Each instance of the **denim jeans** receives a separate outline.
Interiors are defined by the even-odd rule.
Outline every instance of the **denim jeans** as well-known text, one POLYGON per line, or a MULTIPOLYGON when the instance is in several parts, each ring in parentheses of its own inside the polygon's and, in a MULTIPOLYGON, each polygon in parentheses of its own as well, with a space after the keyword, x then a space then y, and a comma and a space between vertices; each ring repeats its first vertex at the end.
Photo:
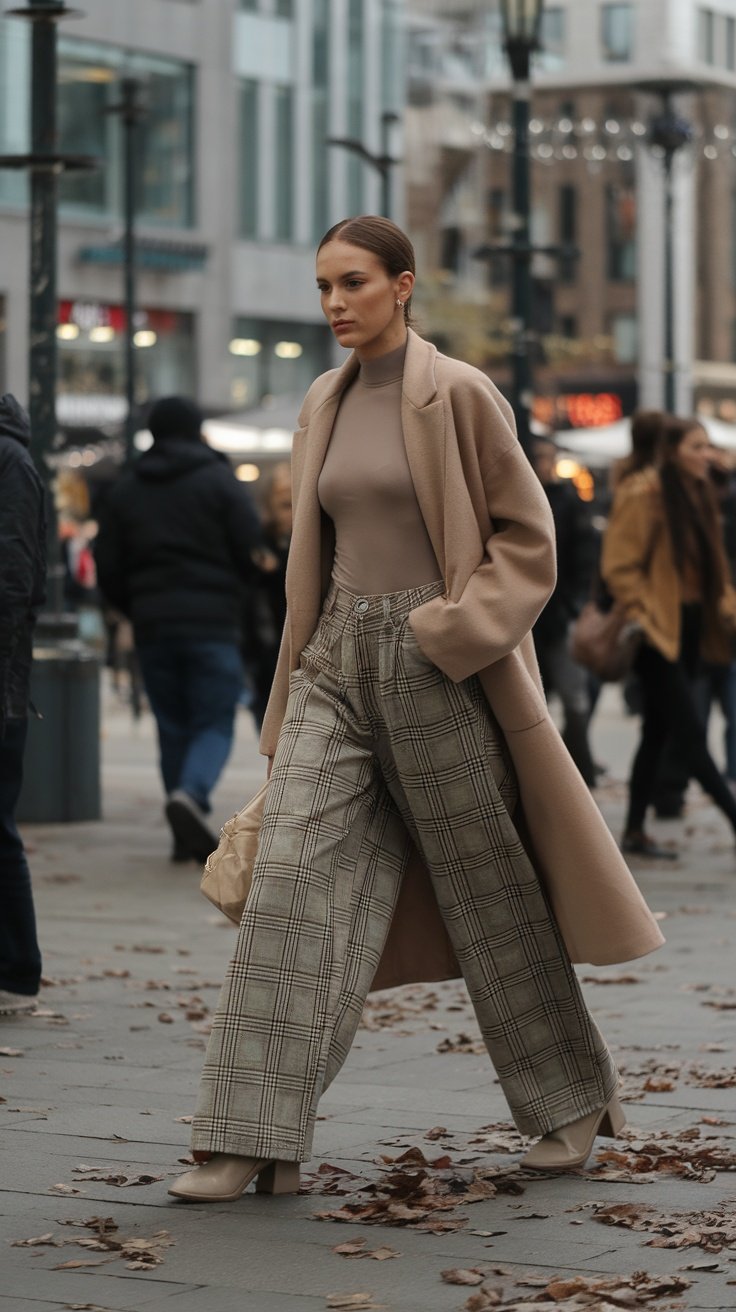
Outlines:
POLYGON ((158 728, 161 772, 166 794, 178 789, 185 791, 207 812, 210 808, 210 795, 230 754, 233 738, 235 712, 243 681, 241 657, 237 643, 193 638, 171 638, 138 645, 138 655, 145 688, 158 728))
POLYGON ((0 989, 34 997, 38 992, 41 975, 41 958, 38 944, 30 874, 22 842, 16 826, 15 811, 22 784, 23 757, 27 731, 27 718, 10 718, 6 722, 4 730, 0 729, 0 989))

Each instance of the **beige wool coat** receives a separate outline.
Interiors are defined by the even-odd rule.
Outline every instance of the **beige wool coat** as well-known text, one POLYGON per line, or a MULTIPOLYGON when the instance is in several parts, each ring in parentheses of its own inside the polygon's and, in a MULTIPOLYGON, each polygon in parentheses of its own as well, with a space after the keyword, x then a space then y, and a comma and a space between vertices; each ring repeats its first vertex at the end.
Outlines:
MULTIPOLYGON (((409 621, 423 653, 455 682, 477 674, 507 744, 518 779, 520 803, 515 822, 547 893, 572 961, 607 965, 639 957, 660 946, 664 939, 549 714, 542 691, 530 630, 555 585, 554 528, 548 502, 515 436, 511 408, 487 377, 475 368, 445 356, 410 330, 402 386, 402 428, 415 491, 446 586, 446 593, 413 610, 409 621)), ((286 578, 287 618, 275 679, 262 730, 261 751, 274 756, 288 698, 289 679, 317 625, 332 566, 334 535, 318 501, 317 484, 342 394, 360 367, 353 353, 342 366, 319 377, 308 391, 294 438, 292 460, 294 527, 286 578)), ((416 854, 407 873, 374 987, 453 977, 460 973, 437 909, 428 874, 416 854)))

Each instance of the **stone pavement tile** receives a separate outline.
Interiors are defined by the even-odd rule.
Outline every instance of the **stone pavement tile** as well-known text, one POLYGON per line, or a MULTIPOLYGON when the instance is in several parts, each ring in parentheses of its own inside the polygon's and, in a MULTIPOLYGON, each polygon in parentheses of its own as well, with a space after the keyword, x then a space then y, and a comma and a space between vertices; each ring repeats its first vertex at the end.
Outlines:
POLYGON ((221 1288, 216 1285, 208 1285, 197 1290, 164 1297, 147 1304, 146 1312, 325 1312, 325 1299, 321 1296, 310 1297, 301 1293, 294 1295, 259 1291, 257 1298, 250 1298, 246 1289, 221 1288))
POLYGON ((9 1298, 0 1293, 0 1312, 65 1312, 65 1303, 56 1301, 40 1301, 15 1295, 9 1298))
MULTIPOLYGON (((126 1272, 123 1278, 90 1270, 85 1273, 73 1270, 60 1272, 36 1267, 23 1272, 15 1271, 2 1272, 2 1292, 13 1307, 12 1299, 21 1300, 25 1298, 50 1301, 53 1307, 61 1298, 62 1304, 95 1302, 112 1312, 137 1312, 148 1307, 152 1300, 182 1292, 182 1286, 158 1276, 159 1269, 151 1273, 126 1272)), ((23 1305, 19 1301, 18 1312, 24 1312, 23 1305)), ((206 1305, 202 1304, 202 1312, 207 1312, 206 1305)), ((109 1267, 100 1269, 109 1272, 109 1267)), ((190 1283, 185 1289, 192 1289, 190 1283)))

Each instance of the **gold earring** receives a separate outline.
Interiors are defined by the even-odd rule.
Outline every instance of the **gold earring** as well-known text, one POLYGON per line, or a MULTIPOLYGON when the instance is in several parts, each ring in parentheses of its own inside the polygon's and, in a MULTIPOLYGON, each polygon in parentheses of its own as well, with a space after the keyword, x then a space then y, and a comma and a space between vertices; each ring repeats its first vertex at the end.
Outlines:
POLYGON ((399 299, 397 299, 396 303, 397 307, 402 307, 403 309, 403 305, 404 303, 399 299))

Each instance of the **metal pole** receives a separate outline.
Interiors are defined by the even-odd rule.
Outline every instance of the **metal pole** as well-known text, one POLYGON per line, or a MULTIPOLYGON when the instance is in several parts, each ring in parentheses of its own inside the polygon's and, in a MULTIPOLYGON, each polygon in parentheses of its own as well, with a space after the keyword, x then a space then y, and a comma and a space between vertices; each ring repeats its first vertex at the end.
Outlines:
POLYGON ((397 161, 393 159, 391 152, 391 129, 394 123, 398 122, 399 117, 394 111, 384 111, 381 117, 381 158, 378 166, 381 178, 381 212, 384 217, 391 218, 393 206, 391 168, 397 161))
POLYGON ((512 404, 515 415, 519 440, 527 455, 531 456, 531 438, 532 376, 529 347, 532 306, 530 222, 530 162, 528 132, 529 126, 529 84, 526 78, 522 80, 515 79, 513 85, 513 116, 514 144, 512 170, 513 222, 512 243, 513 278, 512 305, 514 328, 512 355, 512 404))
POLYGON ((135 361, 136 259, 135 223, 137 202, 136 185, 136 165, 137 125, 139 114, 138 96, 139 84, 135 78, 123 78, 121 87, 122 95, 121 111, 124 145, 123 155, 124 171, 124 223, 123 246, 125 324, 125 376, 126 398, 125 442, 126 458, 129 462, 134 457, 134 439, 136 428, 136 372, 135 361))
MULTIPOLYGON (((55 405, 57 370, 57 214, 58 166, 51 162, 47 168, 37 167, 30 172, 30 292, 29 315, 29 410, 33 446, 47 489, 49 593, 47 606, 57 615, 62 612, 63 574, 54 500, 51 488, 51 470, 47 457, 52 453, 56 431, 55 405)), ((52 0, 40 0, 49 10, 49 17, 37 17, 32 26, 31 138, 33 154, 55 156, 57 151, 56 89, 57 83, 56 2, 52 0)))
POLYGON ((672 177, 674 153, 669 149, 664 156, 664 346, 664 407, 667 412, 674 413, 676 408, 674 326, 674 269, 673 246, 673 181, 672 177))

